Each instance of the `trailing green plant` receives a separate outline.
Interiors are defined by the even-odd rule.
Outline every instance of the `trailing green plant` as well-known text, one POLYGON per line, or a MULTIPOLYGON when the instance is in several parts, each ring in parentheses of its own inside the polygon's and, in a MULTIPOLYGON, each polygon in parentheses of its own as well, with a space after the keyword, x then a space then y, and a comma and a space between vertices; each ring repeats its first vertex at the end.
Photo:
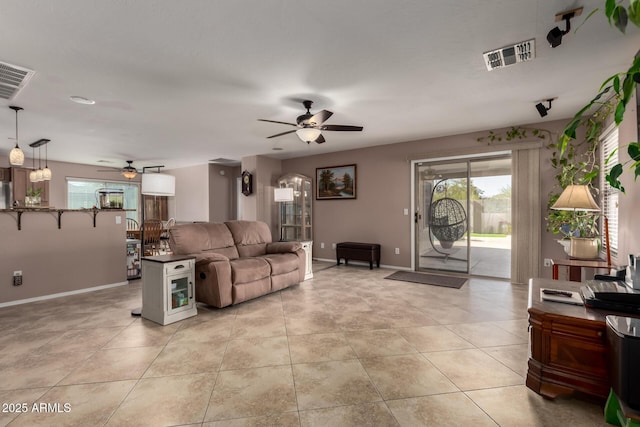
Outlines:
POLYGON ((594 237, 598 235, 598 215, 590 212, 577 212, 551 209, 552 205, 556 202, 563 190, 569 185, 587 185, 595 196, 598 192, 597 180, 600 170, 598 155, 599 138, 606 120, 612 112, 612 105, 605 102, 597 112, 581 121, 580 125, 584 127, 584 138, 580 140, 574 138, 564 142, 562 136, 555 142, 546 147, 552 150, 551 159, 551 165, 556 172, 554 186, 549 195, 546 218, 548 231, 564 237, 594 237))
MULTIPOLYGON (((565 128, 559 140, 560 157, 564 156, 571 140, 575 140, 577 129, 584 125, 590 118, 586 114, 595 106, 601 105, 607 102, 606 97, 611 97, 610 101, 613 105, 614 121, 617 127, 622 122, 626 109, 640 80, 640 55, 636 55, 628 70, 613 75, 604 81, 595 97, 579 111, 575 115, 565 128)), ((606 0, 604 12, 610 24, 625 33, 629 20, 640 29, 640 0, 630 0, 628 8, 618 3, 614 0, 606 0)), ((625 166, 630 164, 629 169, 634 171, 634 180, 640 175, 640 142, 630 142, 627 146, 627 151, 630 157, 628 161, 614 165, 606 176, 607 183, 625 193, 625 189, 619 179, 623 172, 625 166)), ((587 20, 595 13, 602 10, 596 9, 589 14, 587 20)))
POLYGON ((477 138, 477 142, 482 142, 487 141, 489 145, 496 142, 517 140, 516 139, 521 140, 535 138, 544 140, 547 139, 551 139, 551 132, 545 129, 531 128, 526 128, 517 126, 511 128, 503 133, 498 133, 490 130, 487 136, 477 138))

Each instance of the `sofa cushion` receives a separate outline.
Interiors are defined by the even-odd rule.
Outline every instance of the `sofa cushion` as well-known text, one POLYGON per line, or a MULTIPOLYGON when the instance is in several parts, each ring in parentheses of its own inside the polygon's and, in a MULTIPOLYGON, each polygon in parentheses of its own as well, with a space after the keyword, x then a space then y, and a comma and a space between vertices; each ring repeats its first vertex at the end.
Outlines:
POLYGON ((247 283, 270 277, 271 268, 268 262, 262 258, 239 258, 231 261, 231 276, 232 284, 247 283))
POLYGON ((225 222, 232 235, 240 257, 254 257, 266 254, 266 244, 272 242, 271 231, 266 223, 258 221, 245 221, 240 220, 225 222))
POLYGON ((238 253, 234 243, 233 237, 224 223, 194 223, 192 224, 183 224, 175 226, 170 229, 170 247, 175 254, 219 254, 231 259, 238 258, 238 253))
POLYGON ((297 255, 293 253, 281 253, 279 254, 270 254, 262 256, 270 265, 271 269, 271 275, 277 275, 287 273, 298 270, 299 264, 299 260, 297 255))

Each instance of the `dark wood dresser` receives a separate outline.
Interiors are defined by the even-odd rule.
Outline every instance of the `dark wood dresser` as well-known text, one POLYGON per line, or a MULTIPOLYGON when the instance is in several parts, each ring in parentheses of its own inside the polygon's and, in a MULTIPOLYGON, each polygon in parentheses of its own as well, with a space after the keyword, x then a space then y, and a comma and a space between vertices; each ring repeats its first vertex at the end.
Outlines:
POLYGON ((586 307, 540 300, 540 288, 547 288, 574 291, 578 291, 583 284, 576 282, 541 279, 530 279, 528 305, 530 336, 530 354, 526 384, 529 388, 545 397, 553 399, 558 396, 576 394, 594 401, 604 402, 609 394, 610 385, 607 352, 605 316, 609 314, 616 314, 631 317, 637 316, 587 308, 586 307))

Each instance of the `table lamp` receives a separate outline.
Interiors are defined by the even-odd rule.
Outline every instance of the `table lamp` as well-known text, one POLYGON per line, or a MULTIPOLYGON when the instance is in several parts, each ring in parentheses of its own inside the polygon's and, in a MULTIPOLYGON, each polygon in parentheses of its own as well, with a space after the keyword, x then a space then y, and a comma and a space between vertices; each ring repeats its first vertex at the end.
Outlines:
MULTIPOLYGON (((551 209, 558 210, 582 211, 601 212, 600 208, 593 198, 590 190, 587 185, 568 185, 563 191, 558 199, 551 207, 551 209)), ((607 262, 610 267, 611 261, 609 238, 608 225, 607 218, 603 214, 607 257, 607 262)))

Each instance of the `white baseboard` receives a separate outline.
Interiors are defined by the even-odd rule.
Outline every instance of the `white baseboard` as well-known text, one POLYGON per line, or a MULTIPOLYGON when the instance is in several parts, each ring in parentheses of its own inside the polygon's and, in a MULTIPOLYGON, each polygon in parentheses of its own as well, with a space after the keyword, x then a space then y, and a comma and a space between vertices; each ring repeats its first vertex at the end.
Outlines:
POLYGON ((121 282, 93 287, 64 292, 36 297, 0 303, 0 308, 5 307, 24 304, 34 302, 57 298, 67 296, 90 292, 121 286, 129 284, 126 280, 125 282, 121 282))
MULTIPOLYGON (((381 264, 380 267, 381 268, 400 270, 407 271, 414 271, 409 267, 405 267, 389 265, 381 264)), ((368 262, 355 261, 349 260, 349 265, 353 264, 354 265, 370 266, 368 262)), ((336 260, 334 259, 313 258, 313 260, 329 262, 336 264, 336 260)), ((340 265, 345 265, 342 261, 340 265)))

